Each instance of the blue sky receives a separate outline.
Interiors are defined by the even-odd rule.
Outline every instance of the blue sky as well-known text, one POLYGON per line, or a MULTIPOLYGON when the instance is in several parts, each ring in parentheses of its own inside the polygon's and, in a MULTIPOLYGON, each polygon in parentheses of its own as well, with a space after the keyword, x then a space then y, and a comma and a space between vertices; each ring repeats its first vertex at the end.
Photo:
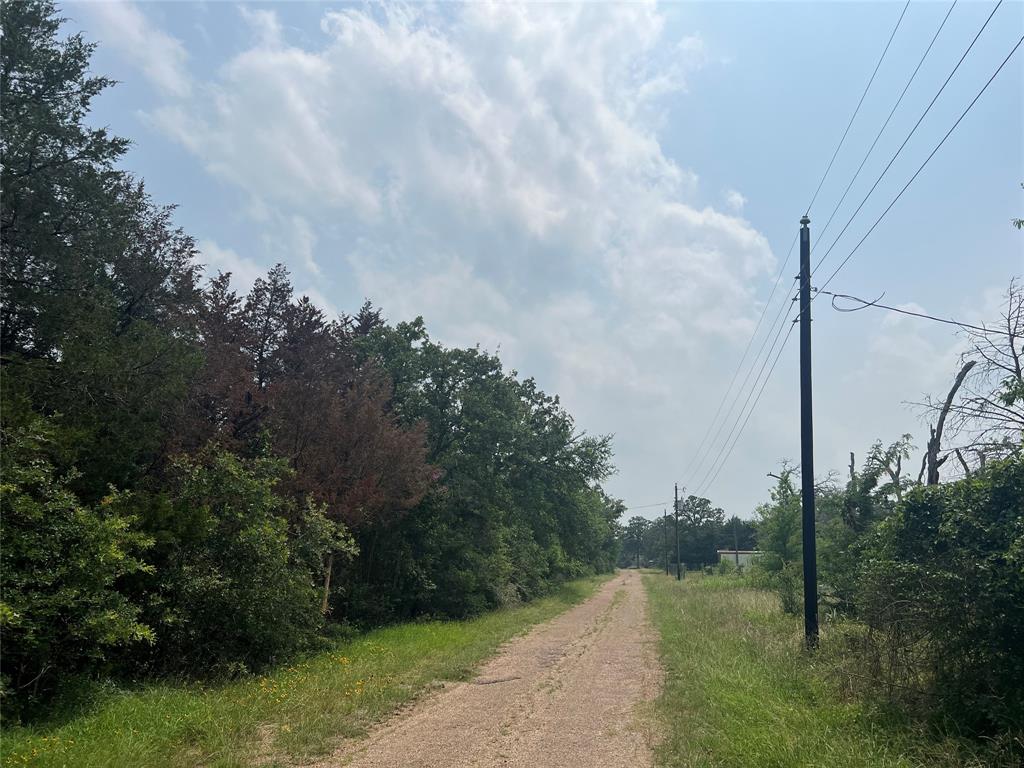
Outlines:
MULTIPOLYGON (((691 461, 733 374, 814 190, 903 8, 903 3, 526 4, 148 3, 67 3, 68 25, 100 43, 93 68, 122 82, 99 100, 93 118, 135 141, 124 165, 144 178, 155 200, 178 204, 176 221, 198 239, 208 266, 233 271, 241 288, 279 260, 291 268, 296 286, 330 312, 351 311, 369 297, 394 321, 423 315, 433 335, 446 343, 498 349, 506 364, 561 396, 582 430, 614 434, 619 473, 607 486, 633 507, 669 500, 673 481, 699 489, 720 450, 716 444, 697 473, 691 461)), ((1010 277, 1024 272, 1024 238, 1008 221, 1024 214, 1024 52, 1018 51, 932 161, 829 287, 968 321, 994 317, 1010 277)), ((862 457, 873 441, 911 432, 922 446, 927 428, 907 402, 945 391, 956 369, 961 342, 948 327, 875 311, 837 315, 824 301, 815 303, 816 473, 845 470, 850 450, 862 457)), ((1024 33, 1024 4, 1004 2, 942 95, 822 267, 835 267, 889 203, 1024 33)), ((795 333, 740 439, 705 494, 730 512, 749 517, 781 459, 799 456, 795 333)), ((811 212, 813 243, 950 5, 912 2, 811 212)), ((994 7, 994 3, 959 2, 822 242, 830 245, 994 7)), ((795 255, 765 317, 773 319, 796 270, 795 255)))

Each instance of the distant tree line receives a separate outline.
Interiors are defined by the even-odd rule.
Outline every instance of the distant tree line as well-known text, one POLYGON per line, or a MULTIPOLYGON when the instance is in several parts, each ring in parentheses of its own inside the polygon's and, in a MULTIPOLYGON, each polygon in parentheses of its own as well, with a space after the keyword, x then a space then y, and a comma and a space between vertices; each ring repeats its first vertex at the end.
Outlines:
MULTIPOLYGON (((695 570, 719 564, 718 550, 742 550, 756 550, 756 527, 753 521, 733 516, 727 519, 723 510, 714 506, 708 498, 690 495, 679 501, 680 512, 678 526, 679 548, 679 561, 684 569, 695 570)), ((650 519, 639 516, 631 517, 619 532, 620 543, 618 563, 619 567, 642 567, 665 568, 667 564, 674 572, 676 565, 676 521, 670 510, 666 516, 650 519)))
POLYGON ((240 296, 226 274, 204 277, 194 239, 173 225, 173 209, 154 204, 142 182, 116 166, 129 142, 86 123, 92 100, 113 83, 88 71, 93 47, 78 34, 61 37, 62 18, 49 0, 3 3, 0 85, 2 280, 0 299, 0 451, 2 702, 7 716, 32 716, 75 678, 92 675, 232 674, 265 666, 316 644, 331 623, 376 624, 417 616, 463 616, 538 596, 564 580, 613 568, 617 555, 616 521, 623 507, 600 488, 612 470, 610 439, 582 434, 558 401, 481 349, 449 349, 430 338, 422 320, 390 326, 372 305, 333 319, 294 291, 287 270, 278 265, 240 296))

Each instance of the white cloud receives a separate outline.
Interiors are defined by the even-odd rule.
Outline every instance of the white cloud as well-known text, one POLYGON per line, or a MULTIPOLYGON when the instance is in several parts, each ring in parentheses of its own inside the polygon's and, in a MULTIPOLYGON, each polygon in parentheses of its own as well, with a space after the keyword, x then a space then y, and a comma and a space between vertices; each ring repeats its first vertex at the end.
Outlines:
POLYGON ((197 244, 201 255, 200 260, 206 267, 205 273, 207 277, 214 277, 218 273, 230 273, 232 277, 232 288, 242 294, 247 293, 257 278, 265 276, 266 269, 254 261, 243 257, 230 248, 223 247, 211 240, 202 240, 197 244))
POLYGON ((315 257, 316 246, 318 238, 311 224, 304 216, 297 214, 282 214, 256 201, 248 212, 262 224, 262 244, 269 261, 300 267, 311 276, 319 278, 323 273, 315 257))
MULTIPOLYGON (((661 18, 652 6, 551 7, 470 4, 461 8, 454 24, 442 30, 427 11, 387 7, 376 13, 353 9, 326 13, 321 26, 329 41, 321 51, 285 46, 271 11, 247 12, 245 17, 260 30, 256 44, 228 61, 206 104, 168 106, 155 116, 165 130, 202 158, 211 172, 244 188, 267 206, 295 210, 316 222, 347 216, 367 238, 400 247, 458 252, 460 260, 513 261, 520 269, 506 271, 494 286, 503 291, 539 287, 525 284, 538 273, 557 272, 560 280, 583 275, 611 291, 619 312, 652 319, 655 328, 673 330, 689 325, 731 336, 749 325, 741 306, 750 296, 748 282, 773 264, 766 240, 741 220, 692 205, 697 177, 665 156, 638 103, 651 95, 643 87, 663 77, 682 84, 690 59, 699 68, 706 54, 699 37, 686 37, 659 70, 661 18)), ((317 272, 310 250, 300 250, 300 262, 317 272)), ((494 274, 496 266, 488 262, 480 272, 494 274)))
POLYGON ((191 83, 186 66, 188 54, 181 41, 165 33, 152 24, 133 2, 92 2, 81 6, 97 26, 90 31, 106 46, 116 49, 141 68, 146 77, 154 84, 167 93, 176 97, 189 97, 191 90, 191 83))
MULTIPOLYGON (((433 334, 446 342, 501 350, 503 360, 562 396, 584 429, 623 434, 649 424, 655 430, 646 449, 664 456, 682 454, 720 391, 714 385, 753 325, 755 288, 775 265, 767 240, 745 220, 703 203, 697 174, 666 155, 658 139, 668 95, 681 93, 709 56, 699 36, 665 41, 663 18, 653 5, 472 5, 350 8, 323 14, 320 44, 288 43, 272 10, 245 13, 254 42, 228 60, 192 101, 170 101, 150 117, 199 159, 211 174, 245 191, 250 213, 270 253, 317 280, 307 293, 332 314, 331 280, 381 305, 392 320, 424 315, 433 334)), ((640 445, 622 459, 624 471, 640 477, 653 470, 640 445)))
POLYGON ((741 213, 747 201, 747 200, 741 193, 734 189, 728 189, 725 194, 725 201, 727 206, 733 211, 737 213, 741 213))

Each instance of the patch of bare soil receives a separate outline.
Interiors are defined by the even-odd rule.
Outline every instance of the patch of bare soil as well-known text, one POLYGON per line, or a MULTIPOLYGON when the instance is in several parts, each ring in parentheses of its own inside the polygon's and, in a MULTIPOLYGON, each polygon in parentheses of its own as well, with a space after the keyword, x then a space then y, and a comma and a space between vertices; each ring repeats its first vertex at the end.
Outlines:
POLYGON ((589 600, 507 644, 497 656, 483 666, 473 681, 449 685, 379 728, 366 739, 345 747, 320 765, 359 768, 423 767, 568 766, 575 768, 640 768, 651 765, 652 732, 638 716, 638 709, 657 695, 661 677, 654 644, 654 634, 646 617, 646 598, 639 573, 627 570, 608 582, 589 600))

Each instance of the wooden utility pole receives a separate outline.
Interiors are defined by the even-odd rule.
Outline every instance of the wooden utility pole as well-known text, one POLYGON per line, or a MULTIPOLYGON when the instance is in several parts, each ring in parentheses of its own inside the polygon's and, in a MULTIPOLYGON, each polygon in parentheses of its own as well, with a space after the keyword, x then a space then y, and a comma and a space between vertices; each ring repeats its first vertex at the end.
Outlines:
POLYGON ((682 576, 680 557, 679 526, 679 503, 678 484, 674 484, 674 503, 675 525, 675 544, 676 570, 677 580, 681 580, 682 576))
POLYGON ((811 287, 809 218, 806 214, 800 221, 800 266, 799 287, 801 430, 802 531, 802 544, 804 587, 804 623, 806 644, 810 649, 817 646, 819 633, 816 564, 815 499, 813 456, 812 389, 811 347, 811 287))
POLYGON ((738 535, 737 531, 738 519, 734 514, 733 519, 734 549, 735 559, 735 566, 739 567, 738 535))

